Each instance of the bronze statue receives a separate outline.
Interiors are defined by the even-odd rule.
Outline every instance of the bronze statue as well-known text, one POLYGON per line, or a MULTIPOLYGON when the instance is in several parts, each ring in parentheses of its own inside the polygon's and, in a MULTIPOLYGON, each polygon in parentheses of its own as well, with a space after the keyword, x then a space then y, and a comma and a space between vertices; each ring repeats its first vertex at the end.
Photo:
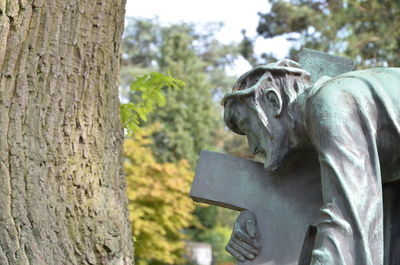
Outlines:
MULTIPOLYGON (((397 184, 400 178, 400 68, 379 68, 348 72, 333 77, 324 76, 312 83, 310 74, 299 63, 286 59, 273 63, 259 66, 241 76, 234 86, 232 92, 225 95, 223 99, 225 124, 235 133, 247 136, 251 153, 262 153, 265 157, 264 167, 269 171, 275 171, 282 167, 289 156, 299 150, 312 149, 317 153, 321 174, 321 182, 323 205, 320 210, 320 216, 309 262, 313 265, 367 265, 400 264, 400 191, 397 184)), ((260 246, 256 239, 256 217, 248 211, 244 211, 237 220, 232 237, 226 249, 240 261, 251 260, 257 256, 260 246)))

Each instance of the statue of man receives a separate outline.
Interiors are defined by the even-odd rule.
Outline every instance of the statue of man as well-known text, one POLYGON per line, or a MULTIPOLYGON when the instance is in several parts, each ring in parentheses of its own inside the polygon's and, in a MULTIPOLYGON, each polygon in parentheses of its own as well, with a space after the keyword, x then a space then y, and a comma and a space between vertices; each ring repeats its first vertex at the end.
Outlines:
MULTIPOLYGON (((320 163, 323 200, 314 246, 311 256, 311 265, 383 265, 385 255, 385 264, 396 264, 386 260, 387 248, 393 252, 389 256, 397 255, 392 250, 397 248, 388 245, 395 241, 386 238, 385 229, 390 229, 393 225, 384 222, 384 214, 382 184, 400 181, 400 68, 380 68, 349 72, 333 78, 323 76, 311 87, 310 76, 297 62, 285 59, 275 63, 259 66, 241 76, 233 87, 233 91, 223 97, 225 123, 235 133, 247 136, 249 146, 252 153, 262 153, 265 157, 264 167, 268 170, 276 170, 280 168, 291 153, 303 148, 312 148, 316 151, 320 163)), ((255 239, 255 217, 249 212, 243 212, 236 222, 231 240, 225 249, 240 261, 251 260, 257 255, 259 246, 255 239)))

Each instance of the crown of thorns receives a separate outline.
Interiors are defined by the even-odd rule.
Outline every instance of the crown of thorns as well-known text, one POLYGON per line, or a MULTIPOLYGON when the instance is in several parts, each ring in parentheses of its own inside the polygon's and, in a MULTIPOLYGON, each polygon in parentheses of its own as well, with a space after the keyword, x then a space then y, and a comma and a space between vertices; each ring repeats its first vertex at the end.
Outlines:
POLYGON ((225 94, 221 101, 221 104, 224 105, 227 100, 231 98, 238 98, 247 96, 253 93, 258 85, 258 83, 248 88, 241 88, 240 85, 247 77, 256 71, 261 71, 282 74, 284 73, 292 75, 301 76, 310 79, 311 77, 310 73, 304 70, 300 64, 294 61, 288 59, 284 59, 273 63, 258 66, 249 71, 244 74, 238 79, 233 87, 232 92, 225 94))

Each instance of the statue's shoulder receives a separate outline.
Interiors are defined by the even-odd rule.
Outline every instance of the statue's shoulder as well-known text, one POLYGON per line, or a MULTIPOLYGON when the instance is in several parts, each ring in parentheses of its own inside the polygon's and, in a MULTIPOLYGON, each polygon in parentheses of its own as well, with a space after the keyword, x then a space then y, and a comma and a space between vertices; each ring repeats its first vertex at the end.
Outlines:
POLYGON ((345 86, 348 86, 348 82, 347 77, 342 75, 334 77, 323 76, 316 81, 313 86, 306 90, 307 96, 306 95, 308 104, 322 104, 326 105, 337 97, 344 92, 345 86))
POLYGON ((318 113, 326 115, 334 114, 340 116, 339 114, 350 110, 357 107, 356 101, 370 100, 371 102, 375 99, 369 95, 374 95, 383 99, 398 96, 398 86, 400 83, 400 68, 371 68, 369 69, 354 71, 342 74, 335 77, 321 77, 313 86, 306 90, 306 96, 304 101, 306 113, 318 113))
POLYGON ((348 72, 337 76, 335 78, 341 79, 342 78, 347 78, 352 77, 357 78, 371 78, 376 76, 385 75, 391 75, 400 76, 400 68, 398 67, 383 67, 379 68, 371 68, 360 70, 348 72))
POLYGON ((320 100, 326 97, 330 97, 331 99, 337 95, 345 93, 349 93, 352 94, 355 90, 356 87, 362 87, 366 86, 372 88, 379 83, 380 85, 384 84, 388 82, 400 82, 400 68, 390 67, 385 68, 372 68, 361 70, 349 72, 342 74, 332 78, 330 77, 324 76, 317 80, 313 86, 308 89, 308 97, 312 98, 316 98, 320 100))

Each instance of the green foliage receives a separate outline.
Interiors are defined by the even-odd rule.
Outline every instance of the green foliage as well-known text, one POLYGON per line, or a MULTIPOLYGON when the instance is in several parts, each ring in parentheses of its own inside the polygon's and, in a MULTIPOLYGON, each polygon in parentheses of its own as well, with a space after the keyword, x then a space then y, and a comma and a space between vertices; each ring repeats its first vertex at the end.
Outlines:
POLYGON ((253 66, 255 66, 257 63, 257 58, 254 54, 254 40, 250 39, 246 34, 246 30, 242 30, 242 34, 243 38, 239 46, 240 54, 253 66))
POLYGON ((198 205, 195 210, 194 214, 198 217, 199 221, 202 225, 203 229, 212 228, 217 224, 218 208, 215 206, 209 206, 205 207, 198 205))
POLYGON ((389 65, 396 66, 400 65, 400 58, 398 54, 400 46, 400 2, 389 0, 354 0, 350 1, 344 0, 336 0, 332 1, 324 0, 270 0, 271 9, 268 13, 260 14, 260 20, 257 30, 259 34, 266 38, 272 38, 278 36, 284 36, 295 43, 290 55, 296 59, 297 51, 302 47, 307 47, 356 59, 358 64, 362 66, 382 66, 389 65))
POLYGON ((188 163, 184 160, 174 163, 157 163, 149 146, 151 142, 150 135, 156 129, 154 127, 142 128, 136 132, 132 138, 125 141, 124 148, 126 160, 124 164, 127 182, 127 194, 129 203, 130 219, 132 223, 134 239, 137 243, 135 247, 136 264, 181 264, 185 261, 182 258, 185 237, 181 230, 193 224, 193 215, 194 205, 191 199, 187 196, 193 175, 188 163))
POLYGON ((187 233, 191 236, 192 240, 202 242, 208 243, 212 246, 213 256, 213 264, 235 264, 235 259, 225 251, 225 247, 229 240, 231 235, 233 225, 238 215, 238 211, 235 211, 214 206, 209 206, 201 204, 196 205, 195 213, 201 225, 195 229, 187 230, 187 233))
POLYGON ((160 29, 158 22, 150 19, 129 19, 124 32, 121 45, 122 45, 123 57, 122 65, 125 66, 130 65, 138 67, 145 68, 152 66, 153 62, 158 59, 157 58, 158 49, 155 47, 159 46, 161 34, 160 29))
MULTIPOLYGON (((214 145, 216 129, 221 128, 223 124, 217 105, 213 98, 221 94, 233 84, 234 80, 226 76, 225 68, 233 62, 238 53, 238 45, 224 45, 217 41, 214 36, 221 25, 217 24, 206 25, 200 34, 198 26, 183 23, 163 26, 156 21, 146 20, 130 20, 126 29, 123 41, 123 66, 124 76, 129 77, 127 69, 133 74, 146 71, 168 72, 185 83, 185 87, 180 90, 165 90, 165 97, 168 104, 154 112, 147 118, 149 123, 159 122, 162 129, 154 133, 152 149, 157 160, 163 162, 171 162, 186 158, 193 167, 201 149, 206 148, 211 149, 214 145), (141 70, 132 66, 132 62, 141 67, 141 70)), ((122 80, 122 84, 128 81, 122 80)))
MULTIPOLYGON (((135 104, 141 100, 141 91, 129 93, 128 84, 135 81, 134 76, 156 72, 169 73, 186 84, 179 89, 169 89, 165 86, 161 87, 160 91, 165 97, 166 104, 148 115, 147 124, 159 123, 160 129, 146 136, 146 148, 150 147, 153 161, 158 164, 176 164, 183 159, 187 160, 193 168, 201 148, 213 149, 217 141, 222 141, 223 137, 216 132, 223 130, 223 122, 219 102, 215 100, 231 87, 236 77, 227 77, 225 70, 235 59, 239 53, 238 45, 223 45, 215 39, 215 32, 222 26, 218 24, 210 24, 201 29, 197 26, 189 24, 160 25, 157 21, 147 20, 130 20, 126 28, 123 39, 123 54, 121 82, 124 96, 135 104)), ((196 216, 201 224, 191 226, 191 229, 183 229, 190 240, 205 240, 213 244, 214 250, 217 250, 216 260, 220 260, 220 256, 229 256, 222 253, 225 246, 226 236, 221 239, 221 226, 227 231, 231 229, 231 225, 222 224, 217 220, 221 210, 214 207, 197 207, 196 216)), ((171 263, 170 259, 163 260, 163 253, 156 258, 139 254, 152 250, 155 246, 142 242, 158 241, 158 228, 153 233, 136 235, 137 246, 138 264, 145 262, 158 263, 171 263)), ((130 208, 132 212, 132 217, 144 206, 140 204, 133 206, 130 198, 130 208)), ((143 173, 143 169, 136 169, 139 179, 139 173, 145 180, 148 173, 143 173)), ((135 146, 137 156, 141 156, 142 150, 135 146)), ((135 227, 134 221, 134 233, 142 227, 135 227)), ((142 129, 133 135, 137 138, 142 129)), ((129 184, 133 192, 135 186, 129 184)), ((218 146, 222 148, 223 144, 218 146)))
POLYGON ((164 106, 166 102, 165 96, 162 90, 166 88, 169 90, 178 89, 184 86, 183 81, 161 73, 153 72, 152 73, 138 77, 130 86, 130 90, 134 95, 138 95, 139 99, 137 102, 131 102, 120 105, 120 110, 123 126, 129 135, 131 135, 138 130, 140 121, 147 121, 147 115, 153 111, 155 106, 164 106))
POLYGON ((206 229, 202 233, 198 233, 195 237, 195 240, 202 242, 208 243, 212 246, 213 256, 213 264, 235 264, 235 259, 229 254, 225 251, 225 247, 227 244, 230 238, 232 230, 232 226, 227 226, 215 225, 214 227, 206 229))

